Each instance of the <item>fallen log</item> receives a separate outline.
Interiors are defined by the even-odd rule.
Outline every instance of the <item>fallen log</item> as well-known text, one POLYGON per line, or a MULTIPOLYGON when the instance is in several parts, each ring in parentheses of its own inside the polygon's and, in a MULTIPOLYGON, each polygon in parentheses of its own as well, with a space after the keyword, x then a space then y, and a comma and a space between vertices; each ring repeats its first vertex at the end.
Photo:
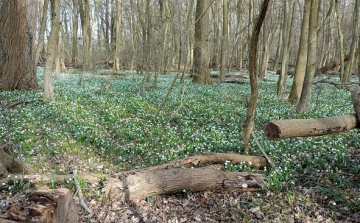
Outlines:
POLYGON ((73 200, 71 191, 65 188, 61 188, 53 190, 46 188, 41 188, 30 194, 26 196, 21 197, 15 200, 11 200, 7 202, 2 205, 0 219, 0 223, 25 222, 30 223, 34 222, 41 223, 69 223, 78 222, 78 210, 77 206, 73 200))
POLYGON ((110 199, 112 201, 136 201, 151 196, 163 194, 171 194, 181 192, 185 190, 194 192, 211 189, 224 190, 255 191, 265 187, 266 183, 261 174, 238 172, 226 172, 203 167, 201 168, 176 168, 156 170, 147 170, 127 175, 125 174, 116 178, 113 177, 107 180, 102 191, 104 194, 106 199, 110 199))
POLYGON ((279 140, 287 138, 303 137, 312 136, 317 136, 339 132, 346 131, 356 128, 360 128, 359 122, 355 114, 348 114, 346 115, 325 118, 309 119, 297 119, 281 120, 269 122, 265 124, 263 128, 265 136, 270 140, 279 140))

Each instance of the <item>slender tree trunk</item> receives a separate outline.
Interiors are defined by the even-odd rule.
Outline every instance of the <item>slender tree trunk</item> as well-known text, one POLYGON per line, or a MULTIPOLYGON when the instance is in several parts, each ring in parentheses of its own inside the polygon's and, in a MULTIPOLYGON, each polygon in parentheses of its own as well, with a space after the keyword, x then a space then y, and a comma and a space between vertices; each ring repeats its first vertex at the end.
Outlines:
POLYGON ((43 49, 45 32, 47 19, 47 14, 49 2, 49 0, 44 0, 44 4, 42 10, 42 14, 40 28, 38 40, 38 44, 36 48, 35 57, 35 66, 37 66, 39 60, 40 54, 42 50, 43 49))
POLYGON ((79 6, 76 1, 77 0, 73 0, 73 28, 72 45, 72 63, 75 64, 77 63, 78 51, 78 16, 79 12, 78 8, 79 6))
POLYGON ((116 37, 115 56, 115 60, 114 58, 115 64, 115 70, 119 71, 120 69, 120 57, 121 41, 122 43, 121 36, 121 19, 122 13, 121 15, 122 6, 121 8, 122 2, 121 0, 117 0, 116 3, 116 9, 117 7, 116 16, 116 37))
POLYGON ((48 41, 47 48, 46 61, 44 67, 44 101, 52 100, 54 99, 54 95, 52 79, 52 71, 54 62, 57 52, 57 45, 59 37, 60 25, 60 0, 50 0, 51 4, 51 29, 50 36, 48 41))
POLYGON ((245 127, 243 133, 243 144, 245 148, 245 152, 248 154, 250 150, 249 148, 250 144, 250 135, 253 130, 254 126, 254 121, 256 108, 257 100, 259 93, 257 79, 256 68, 256 64, 257 50, 260 31, 262 25, 265 18, 269 3, 269 0, 264 0, 261 6, 261 10, 253 30, 252 38, 250 42, 249 55, 249 71, 251 90, 251 97, 249 102, 245 124, 245 127))
POLYGON ((278 81, 277 92, 278 96, 280 96, 283 94, 284 88, 286 85, 287 73, 288 69, 289 53, 290 33, 291 25, 290 26, 291 20, 289 20, 289 9, 288 0, 284 0, 283 11, 283 23, 282 32, 283 30, 282 37, 282 42, 283 46, 282 55, 281 70, 278 81))
POLYGON ((352 38, 351 45, 349 51, 349 59, 346 66, 344 78, 342 82, 342 84, 348 83, 352 74, 352 69, 354 64, 355 58, 356 45, 358 41, 357 42, 359 31, 359 23, 360 15, 359 10, 360 0, 355 0, 355 4, 353 16, 352 25, 352 38))
POLYGON ((110 15, 110 10, 109 12, 110 4, 110 0, 106 0, 105 3, 105 20, 104 18, 105 22, 105 46, 109 53, 110 51, 110 40, 109 36, 110 30, 110 19, 109 21, 110 15))
POLYGON ((312 90, 313 79, 316 71, 317 59, 317 36, 318 16, 318 12, 319 0, 311 0, 310 19, 309 27, 308 48, 308 52, 306 72, 302 91, 300 99, 296 109, 298 113, 303 113, 308 111, 310 105, 312 90))
POLYGON ((0 15, 0 91, 4 90, 25 89, 32 89, 39 88, 36 79, 35 52, 34 42, 35 40, 36 20, 36 13, 37 1, 31 0, 3 0, 0 15))
POLYGON ((197 83, 208 84, 213 83, 210 77, 209 64, 209 47, 208 43, 209 27, 209 16, 210 0, 198 0, 196 5, 195 24, 195 41, 193 69, 193 82, 197 83))
POLYGON ((345 73, 345 65, 344 67, 345 60, 344 43, 344 39, 343 34, 341 28, 341 19, 340 15, 339 4, 338 0, 335 0, 336 6, 335 4, 335 9, 337 17, 337 31, 339 40, 340 60, 340 78, 341 82, 343 82, 345 73))
POLYGON ((82 25, 83 33, 83 42, 84 40, 83 49, 84 47, 83 52, 83 68, 86 70, 91 70, 93 66, 91 56, 91 43, 90 14, 90 0, 84 0, 82 4, 83 4, 83 17, 82 21, 83 21, 82 25))
POLYGON ((221 46, 221 50, 220 67, 220 80, 223 82, 225 79, 226 70, 227 60, 227 55, 229 32, 229 17, 228 8, 229 8, 228 4, 228 0, 223 0, 223 29, 221 46))
POLYGON ((299 48, 297 58, 293 83, 290 95, 289 96, 289 100, 294 103, 299 101, 301 94, 305 75, 306 69, 307 54, 308 48, 308 38, 309 20, 311 1, 312 0, 305 0, 303 17, 300 38, 299 48))

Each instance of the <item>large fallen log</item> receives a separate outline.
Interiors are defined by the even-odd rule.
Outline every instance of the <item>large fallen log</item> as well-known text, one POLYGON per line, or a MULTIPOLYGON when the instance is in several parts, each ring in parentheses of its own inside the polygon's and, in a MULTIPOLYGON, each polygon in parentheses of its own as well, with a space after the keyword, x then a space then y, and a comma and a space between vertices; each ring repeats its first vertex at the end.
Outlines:
POLYGON ((107 181, 103 190, 105 197, 113 200, 122 201, 137 200, 156 195, 165 194, 179 193, 184 190, 197 191, 212 189, 224 190, 255 191, 260 189, 267 185, 261 174, 230 172, 223 171, 224 163, 232 164, 245 163, 250 166, 259 167, 264 167, 268 164, 265 158, 257 156, 251 156, 235 154, 215 153, 207 153, 193 156, 180 160, 176 160, 168 163, 143 169, 127 171, 114 174, 107 181), (205 166, 207 164, 211 165, 205 166))
POLYGON ((102 192, 105 194, 105 198, 114 201, 133 201, 156 195, 178 193, 184 191, 199 191, 211 189, 222 190, 256 191, 267 185, 261 174, 237 172, 225 172, 221 170, 216 170, 203 167, 201 168, 177 168, 154 170, 147 170, 127 175, 125 174, 116 178, 112 178, 108 179, 102 192))
POLYGON ((346 115, 332 117, 312 119, 297 119, 281 120, 269 122, 265 124, 263 128, 265 136, 270 140, 279 140, 287 138, 303 137, 312 136, 317 136, 339 132, 346 131, 356 128, 360 127, 359 122, 355 114, 348 114, 346 115))

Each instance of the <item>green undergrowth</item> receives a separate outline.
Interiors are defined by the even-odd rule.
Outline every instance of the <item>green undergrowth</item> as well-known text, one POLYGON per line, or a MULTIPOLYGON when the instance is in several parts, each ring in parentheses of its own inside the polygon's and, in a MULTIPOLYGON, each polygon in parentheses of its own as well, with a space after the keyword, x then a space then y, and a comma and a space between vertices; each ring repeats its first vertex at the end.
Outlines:
MULTIPOLYGON (((18 106, 9 113, 3 108, 0 114, 0 140, 5 141, 11 139, 17 146, 17 154, 29 162, 36 160, 35 167, 43 172, 49 157, 57 157, 62 154, 75 155, 80 159, 88 161, 88 167, 100 171, 92 160, 102 163, 114 172, 121 169, 133 169, 151 166, 205 152, 232 152, 243 153, 240 140, 242 128, 246 117, 247 102, 250 96, 250 86, 246 84, 230 84, 196 85, 187 79, 184 84, 176 83, 165 106, 157 118, 155 115, 175 74, 159 76, 157 88, 151 88, 151 83, 144 83, 143 78, 135 75, 121 78, 98 75, 94 72, 82 74, 80 86, 78 74, 64 74, 53 82, 57 99, 47 103, 37 102, 18 106), (108 90, 103 87, 107 85, 111 86, 108 90)), ((268 141, 263 134, 262 127, 266 122, 281 119, 326 117, 353 113, 349 91, 318 85, 314 85, 310 111, 302 115, 296 114, 295 107, 284 98, 276 97, 276 75, 270 74, 266 80, 259 81, 260 95, 257 106, 255 125, 255 135, 266 152, 274 161, 276 169, 269 167, 264 170, 253 169, 245 164, 225 167, 229 171, 251 171, 263 173, 269 183, 266 192, 282 193, 288 191, 300 191, 305 188, 314 188, 314 192, 326 198, 326 205, 331 201, 337 202, 360 210, 360 197, 352 192, 352 188, 360 188, 359 176, 360 166, 358 153, 359 143, 357 130, 318 137, 289 139, 278 141, 268 141), (337 192, 349 192, 343 196, 339 196, 337 192)), ((28 91, 0 92, 2 104, 23 100, 28 101, 42 97, 42 90, 28 91)), ((251 153, 257 155, 263 155, 252 140, 251 153)), ((67 169, 60 169, 54 159, 51 167, 61 173, 67 169)), ((38 80, 41 85, 43 81, 39 70, 38 80)), ((291 78, 286 89, 290 90, 291 78)))

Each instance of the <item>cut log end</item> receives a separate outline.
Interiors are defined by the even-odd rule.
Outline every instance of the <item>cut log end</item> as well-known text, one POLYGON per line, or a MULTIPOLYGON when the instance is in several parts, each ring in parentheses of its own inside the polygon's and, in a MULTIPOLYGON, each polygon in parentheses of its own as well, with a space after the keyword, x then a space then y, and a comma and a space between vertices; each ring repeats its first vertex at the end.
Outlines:
POLYGON ((273 122, 269 122, 265 124, 263 128, 264 130, 265 136, 270 140, 279 140, 280 138, 281 131, 280 127, 273 122))

